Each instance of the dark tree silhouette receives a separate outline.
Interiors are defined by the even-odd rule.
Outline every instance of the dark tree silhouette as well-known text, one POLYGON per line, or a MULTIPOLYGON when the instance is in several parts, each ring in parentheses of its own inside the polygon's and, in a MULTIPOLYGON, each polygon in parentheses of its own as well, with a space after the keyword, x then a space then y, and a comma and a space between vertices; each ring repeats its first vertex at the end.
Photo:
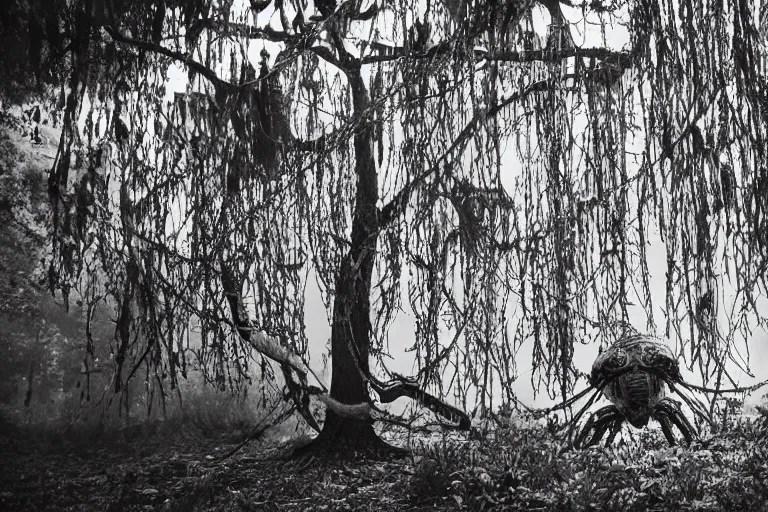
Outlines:
POLYGON ((116 391, 144 365, 160 387, 184 374, 191 326, 203 333, 199 355, 214 383, 237 386, 248 371, 251 348, 280 364, 290 398, 311 425, 317 426, 308 409, 310 394, 319 394, 329 409, 318 441, 337 445, 377 443, 371 420, 382 416, 368 396, 372 389, 383 403, 408 395, 459 426, 467 426, 467 415, 444 402, 451 393, 461 409, 492 406, 493 388, 513 403, 514 355, 524 340, 533 340, 533 377, 552 395, 568 396, 580 374, 571 362, 576 342, 610 344, 635 300, 647 311, 647 330, 658 331, 648 276, 648 237, 658 232, 668 255, 664 334, 678 338, 682 358, 718 385, 729 376, 724 361, 742 362, 742 349, 733 339, 765 321, 755 301, 766 290, 768 181, 764 143, 766 122, 765 31, 752 1, 676 2, 431 1, 416 7, 408 0, 315 2, 315 12, 302 1, 248 2, 195 0, 137 1, 84 0, 23 9, 10 2, 19 19, 3 36, 28 34, 30 63, 37 76, 47 68, 61 96, 62 138, 50 179, 55 253, 49 272, 51 289, 74 290, 89 305, 106 299, 117 311, 114 353, 116 391), (309 275, 318 277, 330 316, 332 377, 329 393, 307 373, 303 294, 309 275), (419 370, 413 378, 385 375, 386 333, 406 296, 416 317, 415 352, 419 370), (571 24, 585 19, 603 28, 626 26, 624 43, 578 44, 571 24), (186 72, 186 93, 176 93, 169 108, 165 86, 172 71, 186 72), (736 286, 735 308, 727 312, 721 299, 725 282, 736 286), (515 317, 506 317, 511 296, 519 303, 515 317), (536 32, 538 19, 550 19, 548 32, 536 32), (502 172, 514 175, 502 185, 502 172))

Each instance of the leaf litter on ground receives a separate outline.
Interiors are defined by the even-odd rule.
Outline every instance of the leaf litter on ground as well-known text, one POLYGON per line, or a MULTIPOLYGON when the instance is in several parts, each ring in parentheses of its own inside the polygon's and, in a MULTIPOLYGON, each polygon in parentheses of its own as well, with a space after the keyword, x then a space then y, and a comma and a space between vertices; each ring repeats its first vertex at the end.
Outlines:
POLYGON ((691 448, 667 447, 658 431, 646 430, 634 433, 616 447, 566 451, 543 427, 511 427, 472 437, 454 433, 443 435, 389 435, 388 441, 412 447, 411 457, 376 458, 290 457, 295 441, 255 440, 230 453, 240 443, 225 435, 213 436, 192 435, 143 437, 120 443, 55 440, 40 441, 20 434, 5 439, 0 446, 6 472, 0 491, 0 507, 4 510, 137 510, 192 511, 269 510, 292 511, 328 510, 383 511, 421 510, 668 511, 768 510, 768 430, 755 421, 695 442, 691 448))

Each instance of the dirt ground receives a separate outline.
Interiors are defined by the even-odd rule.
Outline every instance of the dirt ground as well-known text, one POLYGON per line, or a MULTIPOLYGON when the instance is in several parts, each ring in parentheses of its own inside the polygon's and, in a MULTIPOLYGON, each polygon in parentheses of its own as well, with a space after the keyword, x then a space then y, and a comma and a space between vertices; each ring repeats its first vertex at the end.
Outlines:
POLYGON ((240 443, 230 435, 206 437, 183 431, 176 436, 161 435, 145 430, 106 441, 66 436, 42 438, 15 431, 3 433, 0 449, 4 468, 0 489, 0 509, 14 511, 128 511, 149 510, 180 511, 279 510, 284 511, 335 510, 434 510, 439 503, 420 503, 410 496, 407 481, 413 466, 410 457, 370 459, 357 456, 345 461, 317 457, 296 459, 290 456, 295 442, 251 441, 229 456, 240 443))

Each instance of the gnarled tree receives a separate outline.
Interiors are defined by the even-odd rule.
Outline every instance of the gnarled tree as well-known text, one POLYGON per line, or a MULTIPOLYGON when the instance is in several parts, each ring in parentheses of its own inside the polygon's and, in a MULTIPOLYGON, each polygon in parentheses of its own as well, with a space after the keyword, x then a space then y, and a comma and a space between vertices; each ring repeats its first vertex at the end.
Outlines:
MULTIPOLYGON (((56 257, 50 265, 51 288, 76 289, 88 304, 108 297, 118 312, 115 339, 115 390, 145 364, 160 383, 184 373, 190 325, 201 325, 201 356, 216 383, 236 383, 246 372, 252 347, 280 363, 292 398, 309 423, 317 427, 307 408, 310 393, 325 392, 307 377, 303 295, 309 275, 318 276, 332 325, 330 409, 319 440, 376 443, 368 409, 343 406, 368 403, 370 387, 384 403, 406 394, 464 427, 468 416, 444 402, 451 393, 461 409, 488 402, 498 388, 511 403, 516 349, 532 339, 534 378, 552 395, 567 395, 580 375, 572 361, 575 343, 611 343, 614 326, 628 321, 630 302, 639 301, 647 313, 647 328, 657 330, 646 254, 650 234, 659 233, 667 249, 666 334, 680 339, 680 354, 707 379, 728 377, 725 360, 741 361, 734 335, 764 321, 754 301, 766 290, 768 182, 765 145, 766 111, 765 38, 754 1, 719 2, 634 0, 613 2, 495 1, 305 1, 243 2, 202 0, 82 1, 58 3, 57 31, 70 44, 60 45, 63 134, 50 181, 56 257), (387 332, 406 295, 416 319, 417 376, 380 382, 387 332), (735 309, 723 316, 724 274, 736 284, 735 309), (185 92, 167 94, 170 70, 186 72, 185 92), (604 34, 621 25, 617 32, 612 45, 604 34), (574 35, 586 26, 586 43, 574 35)), ((34 6, 25 12, 28 30, 49 23, 34 6)))

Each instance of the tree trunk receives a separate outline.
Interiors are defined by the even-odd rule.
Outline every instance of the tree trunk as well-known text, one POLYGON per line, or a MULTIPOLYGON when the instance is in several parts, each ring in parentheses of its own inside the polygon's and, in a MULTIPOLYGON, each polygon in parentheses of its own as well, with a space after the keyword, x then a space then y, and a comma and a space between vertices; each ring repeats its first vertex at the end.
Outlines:
MULTIPOLYGON (((361 374, 368 371, 370 319, 370 303, 369 296, 372 270, 373 254, 366 255, 359 244, 354 244, 343 260, 336 282, 331 340, 332 348, 332 370, 331 397, 342 403, 349 404, 358 404, 368 401, 368 393, 366 384, 361 374), (357 347, 359 358, 351 351, 352 344, 357 347), (360 263, 356 272, 354 262, 360 263)), ((374 445, 378 439, 371 424, 340 416, 328 410, 323 428, 318 441, 328 441, 342 448, 347 445, 374 445)), ((362 226, 363 222, 354 222, 353 226, 362 226)))
MULTIPOLYGON (((358 404, 369 400, 367 385, 361 373, 367 374, 371 330, 370 311, 370 295, 378 233, 378 176, 373 153, 373 130, 367 120, 369 103, 368 94, 358 66, 346 72, 352 89, 354 118, 361 120, 362 128, 354 134, 355 171, 358 178, 352 225, 350 249, 343 259, 336 280, 331 339, 332 367, 331 397, 344 404, 358 404), (354 345, 359 358, 350 350, 354 345)), ((371 423, 340 416, 328 410, 323 428, 313 445, 326 445, 327 449, 337 451, 351 448, 368 449, 392 448, 378 438, 371 423)))

